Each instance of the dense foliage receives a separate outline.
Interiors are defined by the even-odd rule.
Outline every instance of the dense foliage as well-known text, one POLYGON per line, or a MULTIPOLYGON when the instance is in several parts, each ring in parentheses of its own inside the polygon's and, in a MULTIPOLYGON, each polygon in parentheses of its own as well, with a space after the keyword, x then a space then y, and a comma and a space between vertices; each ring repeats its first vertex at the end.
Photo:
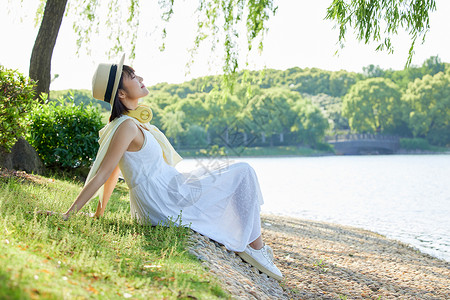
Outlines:
POLYGON ((343 115, 348 118, 350 127, 359 132, 365 132, 370 133, 381 132, 388 133, 396 131, 396 127, 401 124, 403 108, 400 99, 401 95, 398 86, 388 79, 380 78, 370 78, 365 80, 360 81, 353 86, 343 99, 343 115))
POLYGON ((67 169, 90 166, 92 160, 94 159, 98 149, 98 132, 103 125, 99 111, 91 106, 86 106, 83 104, 75 105, 72 98, 62 98, 58 101, 48 101, 44 104, 36 106, 31 113, 31 125, 29 129, 29 134, 27 138, 31 145, 35 148, 47 167, 56 167, 62 169, 67 169))
MULTIPOLYGON (((237 80, 238 84, 232 94, 220 90, 220 77, 207 76, 179 84, 162 83, 149 87, 150 94, 141 101, 151 106, 154 112, 153 124, 164 130, 167 135, 177 148, 203 148, 215 146, 233 148, 237 147, 307 145, 317 148, 323 146, 323 136, 350 132, 361 133, 394 134, 401 137, 426 139, 430 144, 445 146, 450 144, 448 124, 450 111, 448 85, 450 68, 437 57, 431 57, 420 66, 415 66, 399 71, 381 69, 377 66, 369 65, 361 74, 343 71, 332 72, 313 68, 291 68, 283 71, 279 70, 248 71, 239 74, 237 80)), ((91 102, 92 98, 87 98, 87 92, 77 91, 80 101, 91 102)))
POLYGON ((418 149, 423 150, 429 150, 431 147, 427 140, 426 140, 422 138, 401 138, 400 141, 400 146, 402 149, 409 150, 414 150, 418 149))
POLYGON ((415 137, 426 138, 430 143, 435 145, 444 146, 450 143, 450 68, 445 74, 441 72, 433 76, 427 75, 421 79, 417 79, 410 84, 404 95, 404 100, 409 106, 410 111, 409 116, 409 126, 415 137))
POLYGON ((0 66, 0 147, 5 151, 10 151, 11 147, 15 144, 16 140, 25 133, 27 124, 27 115, 32 108, 34 93, 33 89, 35 85, 33 81, 16 71, 8 69, 1 65, 0 66))

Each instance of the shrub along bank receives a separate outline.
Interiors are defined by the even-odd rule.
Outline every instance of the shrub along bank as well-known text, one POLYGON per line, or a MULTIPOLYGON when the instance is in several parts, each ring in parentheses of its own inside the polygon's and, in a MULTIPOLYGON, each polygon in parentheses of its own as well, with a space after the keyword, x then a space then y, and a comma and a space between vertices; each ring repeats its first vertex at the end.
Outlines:
POLYGON ((34 101, 34 93, 33 89, 35 84, 32 80, 24 76, 19 72, 5 68, 4 66, 0 65, 0 153, 3 151, 9 152, 19 137, 25 134, 27 127, 27 117, 32 108, 34 101))
POLYGON ((57 169, 88 168, 95 157, 98 149, 98 132, 103 126, 99 111, 91 106, 82 103, 75 105, 72 97, 61 98, 57 101, 46 101, 45 104, 35 106, 30 116, 31 123, 28 131, 27 140, 37 151, 47 167, 57 169))

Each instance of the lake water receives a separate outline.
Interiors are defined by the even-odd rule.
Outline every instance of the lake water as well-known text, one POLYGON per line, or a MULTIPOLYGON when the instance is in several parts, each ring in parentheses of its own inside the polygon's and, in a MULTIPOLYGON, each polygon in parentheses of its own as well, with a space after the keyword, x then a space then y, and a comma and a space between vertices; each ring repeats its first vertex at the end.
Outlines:
MULTIPOLYGON (((255 169, 265 202, 261 212, 296 217, 304 219, 324 221, 367 229, 409 244, 424 252, 450 262, 450 155, 392 155, 390 156, 343 156, 309 157, 255 158, 220 159, 221 162, 242 161, 247 162, 255 169)), ((204 165, 214 165, 218 160, 200 161, 196 159, 185 159, 176 168, 183 172, 204 165)))

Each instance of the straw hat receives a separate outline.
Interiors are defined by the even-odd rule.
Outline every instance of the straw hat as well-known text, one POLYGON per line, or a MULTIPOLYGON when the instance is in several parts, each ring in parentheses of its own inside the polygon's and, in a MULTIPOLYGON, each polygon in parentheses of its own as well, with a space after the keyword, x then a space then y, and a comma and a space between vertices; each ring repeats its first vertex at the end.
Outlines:
POLYGON ((103 63, 99 64, 96 70, 92 80, 92 94, 95 99, 102 100, 111 104, 111 112, 114 104, 114 99, 117 91, 119 82, 121 78, 125 54, 123 54, 119 64, 103 63))

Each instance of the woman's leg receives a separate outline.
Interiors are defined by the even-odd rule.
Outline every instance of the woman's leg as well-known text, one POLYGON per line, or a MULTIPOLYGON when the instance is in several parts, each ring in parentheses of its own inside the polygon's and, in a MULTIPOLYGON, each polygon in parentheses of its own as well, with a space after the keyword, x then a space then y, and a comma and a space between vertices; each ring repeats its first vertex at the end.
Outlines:
POLYGON ((261 234, 256 240, 249 244, 253 249, 257 250, 261 249, 264 245, 261 234))
POLYGON ((255 267, 262 272, 278 280, 282 280, 283 276, 280 270, 274 265, 273 260, 273 254, 272 250, 268 245, 264 245, 261 234, 256 240, 249 244, 250 247, 248 247, 242 252, 237 252, 237 256, 238 255, 245 261, 255 267))

